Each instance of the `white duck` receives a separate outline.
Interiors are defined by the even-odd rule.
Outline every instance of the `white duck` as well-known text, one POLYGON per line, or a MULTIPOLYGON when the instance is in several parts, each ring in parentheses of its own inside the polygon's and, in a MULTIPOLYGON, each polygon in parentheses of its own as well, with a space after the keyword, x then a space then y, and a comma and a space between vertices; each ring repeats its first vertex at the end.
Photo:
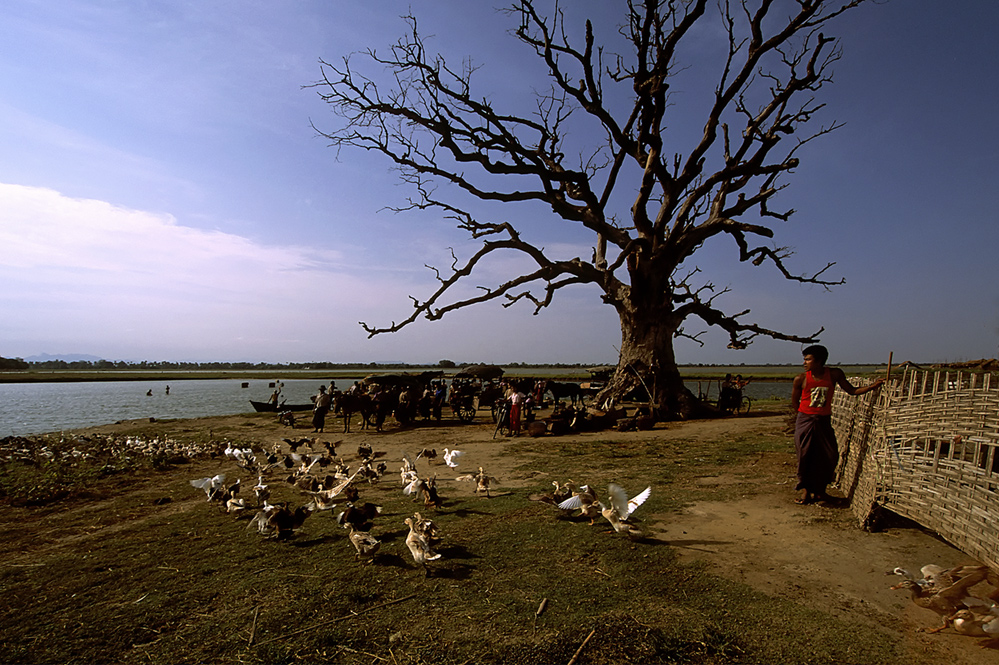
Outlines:
POLYGON ((235 447, 230 444, 224 451, 225 455, 235 460, 238 465, 244 468, 254 467, 256 462, 255 457, 251 448, 240 449, 235 447))
POLYGON ((608 487, 608 500, 611 506, 601 506, 601 512, 617 533, 624 533, 633 538, 642 536, 640 531, 628 521, 635 510, 647 500, 651 493, 650 486, 634 497, 629 499, 624 489, 616 484, 611 483, 608 487))
POLYGON ((212 497, 216 490, 220 489, 223 485, 225 481, 225 474, 217 474, 216 476, 190 480, 189 482, 193 487, 204 490, 207 496, 207 500, 211 501, 212 497))
POLYGON ((557 504, 559 509, 566 510, 573 510, 577 509, 580 511, 579 515, 589 519, 591 526, 600 514, 602 506, 597 500, 595 491, 588 485, 583 484, 578 490, 573 491, 572 496, 557 504))
POLYGON ((410 551, 415 562, 424 568, 425 575, 429 576, 429 569, 427 565, 429 561, 433 561, 441 558, 441 554, 433 552, 428 540, 416 523, 413 518, 405 518, 405 524, 409 527, 410 531, 406 539, 406 544, 410 551))
POLYGON ((262 475, 258 477, 258 482, 253 488, 255 498, 258 506, 262 506, 270 497, 270 490, 268 485, 263 482, 263 478, 262 475))
POLYGON ((448 448, 444 448, 444 460, 447 465, 452 468, 457 468, 458 464, 456 459, 464 454, 461 450, 449 450, 448 448))
POLYGON ((418 473, 415 467, 415 465, 409 457, 410 456, 403 454, 403 463, 400 469, 400 478, 401 484, 404 488, 418 478, 418 473))

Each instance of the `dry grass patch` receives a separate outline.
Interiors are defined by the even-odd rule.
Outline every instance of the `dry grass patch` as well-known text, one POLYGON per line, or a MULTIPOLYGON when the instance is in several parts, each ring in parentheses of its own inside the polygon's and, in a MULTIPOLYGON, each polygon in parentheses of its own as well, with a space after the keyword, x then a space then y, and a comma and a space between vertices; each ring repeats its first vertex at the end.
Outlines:
MULTIPOLYGON (((6 661, 22 663, 332 662, 345 663, 567 663, 592 630, 577 663, 852 663, 876 665, 899 662, 899 654, 885 634, 859 630, 853 623, 714 575, 697 563, 683 563, 655 528, 681 506, 707 495, 723 496, 729 489, 696 484, 706 474, 739 473, 756 459, 787 444, 777 434, 711 442, 636 436, 526 439, 495 443, 519 479, 490 499, 474 496, 468 485, 441 480, 445 506, 431 517, 442 527, 441 560, 432 564, 429 577, 413 563, 405 546, 404 518, 421 508, 401 493, 396 474, 361 489, 361 498, 384 506, 372 532, 384 543, 374 564, 357 563, 345 532, 328 513, 315 513, 290 541, 266 540, 246 529, 247 521, 223 514, 187 481, 223 469, 236 478, 238 470, 207 459, 183 465, 136 466, 113 482, 95 482, 92 499, 50 503, 45 508, 3 507, 5 565, 0 566, 0 647, 6 661), (609 532, 605 523, 566 518, 553 507, 526 499, 532 493, 550 491, 550 481, 571 479, 602 489, 613 480, 635 493, 652 484, 654 494, 638 513, 651 536, 637 543, 609 532)), ((260 420, 250 417, 212 432, 251 441, 260 420)), ((177 426, 171 436, 208 441, 204 427, 177 426)), ((304 497, 275 478, 276 499, 304 503, 304 497)), ((243 473, 244 484, 257 480, 243 473)))

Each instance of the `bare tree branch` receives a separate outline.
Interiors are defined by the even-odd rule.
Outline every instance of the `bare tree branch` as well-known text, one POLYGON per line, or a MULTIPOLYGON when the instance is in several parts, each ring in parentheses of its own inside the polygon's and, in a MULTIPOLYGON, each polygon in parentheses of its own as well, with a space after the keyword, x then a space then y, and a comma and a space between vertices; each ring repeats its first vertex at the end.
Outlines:
POLYGON ((437 210, 481 245, 463 262, 452 251, 449 269, 431 267, 437 287, 426 299, 412 297, 411 315, 386 327, 361 323, 369 335, 398 331, 419 318, 438 319, 457 309, 498 299, 506 307, 530 302, 536 314, 550 305, 558 290, 583 284, 596 287, 622 320, 621 366, 669 372, 670 390, 679 390, 671 339, 679 337, 701 343, 701 333, 687 333, 682 323, 690 316, 729 333, 731 348, 743 348, 758 336, 797 342, 813 341, 819 333, 805 336, 781 332, 741 321, 748 311, 725 314, 720 301, 734 297, 728 288, 717 290, 709 279, 695 287, 697 251, 713 238, 728 239, 738 248, 740 261, 775 270, 789 281, 831 287, 845 280, 827 276, 831 262, 811 274, 790 268, 791 250, 772 244, 774 219, 786 223, 795 212, 774 203, 801 162, 804 147, 838 128, 837 122, 815 125, 825 105, 817 100, 841 54, 834 38, 825 34, 832 20, 866 0, 719 0, 717 14, 708 11, 708 0, 629 0, 618 29, 574 18, 578 7, 555 0, 515 0, 503 15, 513 19, 512 36, 536 55, 548 85, 536 87, 533 109, 511 113, 475 91, 483 72, 466 58, 457 68, 427 49, 414 16, 405 16, 408 31, 383 54, 371 49, 338 62, 320 61, 321 79, 312 85, 339 118, 339 126, 318 132, 336 149, 359 149, 384 155, 416 193, 403 205, 390 206, 394 211, 437 210), (723 39, 701 132, 684 151, 667 142, 672 82, 684 72, 675 60, 686 40, 705 38, 695 27, 713 20, 723 39), (594 233, 592 260, 567 258, 544 248, 529 220, 516 214, 517 205, 541 202, 553 217, 594 233), (532 269, 468 295, 458 289, 482 262, 505 250, 529 258, 532 269), (512 204, 505 220, 488 221, 458 201, 463 199, 512 204))

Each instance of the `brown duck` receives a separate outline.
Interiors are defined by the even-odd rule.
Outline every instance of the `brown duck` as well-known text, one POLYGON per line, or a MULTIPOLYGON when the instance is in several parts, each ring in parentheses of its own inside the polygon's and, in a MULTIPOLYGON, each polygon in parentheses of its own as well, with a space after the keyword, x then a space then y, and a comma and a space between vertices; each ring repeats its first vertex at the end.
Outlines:
MULTIPOLYGON (((969 589, 973 586, 986 579, 989 570, 985 565, 975 567, 966 567, 967 572, 955 582, 947 586, 937 587, 925 587, 913 580, 905 580, 891 587, 895 590, 904 588, 910 590, 913 603, 920 607, 934 611, 943 619, 943 627, 948 626, 948 619, 960 610, 968 608, 963 599, 969 595, 969 589)), ((931 629, 934 633, 941 628, 931 629)))

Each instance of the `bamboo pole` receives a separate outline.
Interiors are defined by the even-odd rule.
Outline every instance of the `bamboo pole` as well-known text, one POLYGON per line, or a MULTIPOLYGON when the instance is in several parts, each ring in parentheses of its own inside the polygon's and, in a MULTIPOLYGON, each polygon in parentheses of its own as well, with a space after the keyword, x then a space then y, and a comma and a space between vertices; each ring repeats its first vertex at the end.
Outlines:
POLYGON ((252 646, 254 641, 256 628, 260 608, 259 606, 255 608, 250 634, 248 642, 248 646, 252 646))
POLYGON ((585 639, 576 651, 567 665, 573 665, 575 664, 583 649, 590 640, 594 635, 597 629, 593 629, 585 639))

